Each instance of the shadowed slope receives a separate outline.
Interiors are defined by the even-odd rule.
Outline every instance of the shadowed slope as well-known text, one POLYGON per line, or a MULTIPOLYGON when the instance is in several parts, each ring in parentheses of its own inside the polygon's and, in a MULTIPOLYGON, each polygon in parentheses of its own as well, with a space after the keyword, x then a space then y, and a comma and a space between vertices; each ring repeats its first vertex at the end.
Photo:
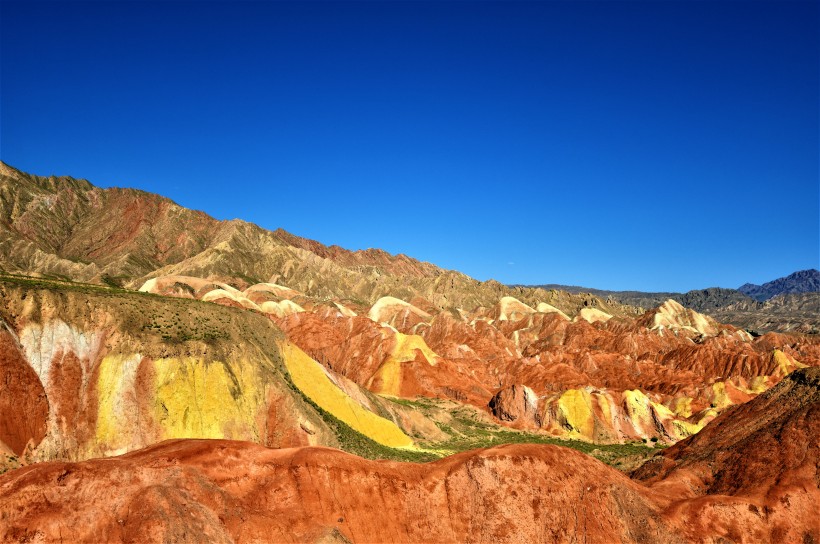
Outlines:
POLYGON ((785 473, 810 471, 817 475, 817 468, 820 461, 820 367, 811 367, 794 371, 774 387, 747 403, 729 408, 699 433, 672 446, 635 472, 635 477, 650 483, 672 478, 685 481, 693 493, 752 493, 782 482, 785 473))

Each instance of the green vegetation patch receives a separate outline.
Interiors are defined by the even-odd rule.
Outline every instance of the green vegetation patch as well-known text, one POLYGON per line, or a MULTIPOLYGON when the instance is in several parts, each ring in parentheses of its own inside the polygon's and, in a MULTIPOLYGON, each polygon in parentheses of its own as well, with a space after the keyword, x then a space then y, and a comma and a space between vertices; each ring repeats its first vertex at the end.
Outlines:
POLYGON ((624 472, 629 472, 666 447, 662 444, 637 442, 630 442, 622 444, 596 444, 579 440, 559 438, 545 433, 521 431, 501 426, 494 423, 480 411, 472 407, 434 399, 420 397, 412 400, 408 399, 389 398, 389 401, 404 407, 418 410, 434 421, 441 431, 447 434, 450 438, 444 441, 417 441, 424 449, 433 450, 440 457, 474 449, 498 446, 505 444, 546 444, 566 447, 580 451, 624 472), (442 418, 443 413, 447 416, 442 418))
POLYGON ((422 463, 435 460, 443 456, 435 452, 393 448, 380 444, 365 436, 320 407, 308 397, 293 383, 289 374, 285 370, 285 380, 289 387, 300 396, 303 401, 314 409, 336 436, 340 449, 364 458, 376 460, 383 459, 397 461, 422 463))

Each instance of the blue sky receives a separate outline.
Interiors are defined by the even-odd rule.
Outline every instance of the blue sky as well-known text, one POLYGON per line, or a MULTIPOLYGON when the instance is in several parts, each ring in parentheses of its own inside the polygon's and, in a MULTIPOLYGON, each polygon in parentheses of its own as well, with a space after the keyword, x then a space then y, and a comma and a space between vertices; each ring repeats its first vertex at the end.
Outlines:
POLYGON ((31 2, 1 4, 0 159, 35 174, 83 177, 98 185, 138 187, 223 219, 238 218, 351 249, 374 247, 400 252, 484 279, 513 283, 563 283, 610 289, 675 290, 760 283, 819 264, 820 204, 818 117, 820 50, 818 2, 657 2, 300 2, 31 2))

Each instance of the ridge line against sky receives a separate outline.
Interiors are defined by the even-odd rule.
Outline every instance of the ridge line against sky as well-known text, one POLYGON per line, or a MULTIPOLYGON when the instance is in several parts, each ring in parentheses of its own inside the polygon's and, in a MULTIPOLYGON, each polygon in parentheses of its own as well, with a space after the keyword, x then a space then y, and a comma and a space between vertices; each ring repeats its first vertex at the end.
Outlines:
POLYGON ((816 2, 368 2, 297 3, 3 2, 0 6, 0 160, 29 173, 87 178, 97 186, 129 186, 160 194, 221 219, 237 218, 349 249, 376 247, 501 283, 589 285, 598 289, 684 292, 692 289, 766 282, 817 265, 820 258, 819 112, 820 8, 816 2))

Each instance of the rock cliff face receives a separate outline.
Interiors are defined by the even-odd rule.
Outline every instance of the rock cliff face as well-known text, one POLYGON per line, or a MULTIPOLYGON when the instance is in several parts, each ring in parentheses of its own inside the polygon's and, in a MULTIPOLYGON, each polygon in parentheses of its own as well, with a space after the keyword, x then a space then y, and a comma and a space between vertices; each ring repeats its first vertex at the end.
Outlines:
MULTIPOLYGON (((7 453, 28 462, 62 459, 75 460, 120 454, 172 438, 212 438, 244 440, 276 448, 317 444, 339 447, 340 424, 386 447, 412 447, 413 441, 397 424, 399 410, 390 411, 354 383, 332 373, 285 339, 276 325, 262 314, 215 304, 70 284, 63 285, 27 280, 0 281, 0 383, 5 384, 0 399, 0 442, 7 453)), ((404 424, 412 429, 412 418, 404 424)))

